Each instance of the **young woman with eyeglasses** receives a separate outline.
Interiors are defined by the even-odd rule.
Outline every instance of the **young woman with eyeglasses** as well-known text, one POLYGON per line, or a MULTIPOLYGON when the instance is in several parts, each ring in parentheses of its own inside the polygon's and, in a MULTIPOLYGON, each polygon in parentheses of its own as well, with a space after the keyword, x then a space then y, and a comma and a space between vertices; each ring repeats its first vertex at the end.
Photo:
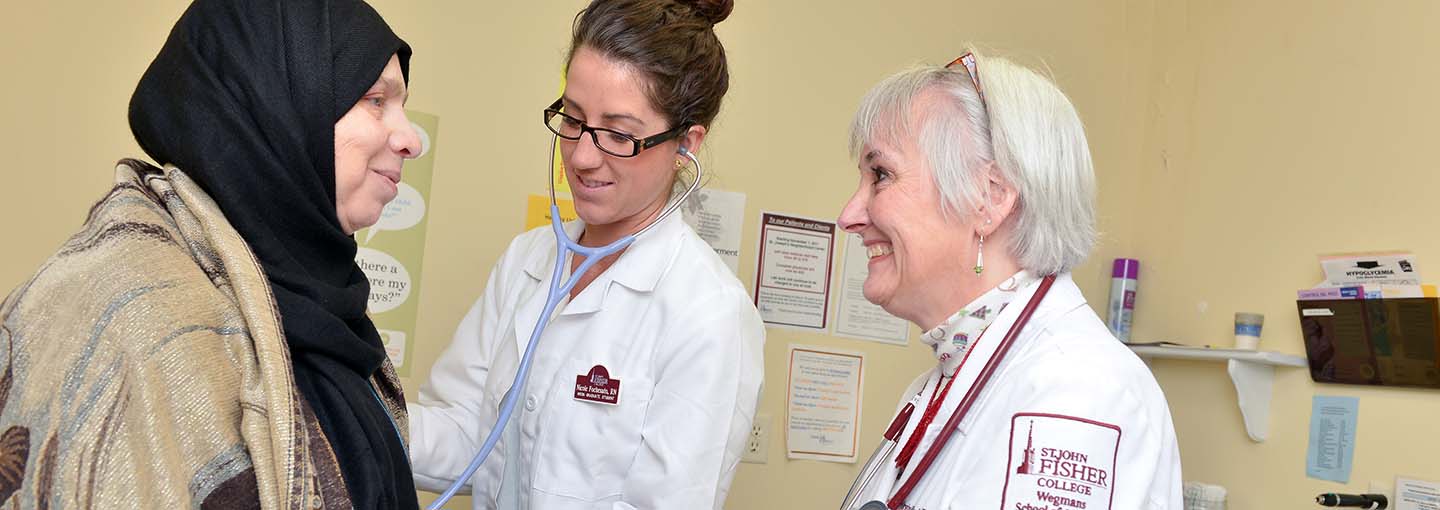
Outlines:
MULTIPOLYGON (((755 412, 762 376, 763 325, 743 286, 719 258, 677 215, 669 215, 618 254, 607 257, 584 274, 543 333, 515 415, 496 448, 471 480, 475 508, 721 508, 755 412)), ((556 136, 579 219, 566 225, 566 233, 584 246, 603 246, 656 222, 689 161, 683 151, 698 152, 729 84, 725 53, 712 28, 732 10, 731 0, 595 0, 575 18, 563 96, 543 110, 547 136, 556 136)), ((418 487, 439 491, 457 479, 494 425, 499 404, 510 386, 529 333, 540 318, 556 254, 556 240, 547 226, 517 236, 493 270, 482 297, 474 304, 420 391, 419 403, 410 405, 411 453, 418 487)), ((583 257, 573 256, 564 267, 575 271, 583 257)))

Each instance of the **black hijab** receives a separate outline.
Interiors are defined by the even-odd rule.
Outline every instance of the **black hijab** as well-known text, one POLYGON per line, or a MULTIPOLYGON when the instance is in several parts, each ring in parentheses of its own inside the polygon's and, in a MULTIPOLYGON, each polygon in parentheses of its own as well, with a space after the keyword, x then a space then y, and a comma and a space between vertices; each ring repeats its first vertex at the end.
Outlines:
POLYGON ((342 228, 335 211, 334 125, 378 79, 392 55, 397 55, 408 80, 410 49, 370 6, 358 0, 196 0, 180 18, 159 54, 141 79, 130 102, 129 124, 141 148, 159 163, 175 165, 192 177, 214 200, 260 260, 273 291, 292 358, 296 383, 332 445, 355 508, 418 508, 407 456, 396 426, 368 382, 387 356, 374 326, 365 313, 370 285, 355 263, 356 243, 342 228))

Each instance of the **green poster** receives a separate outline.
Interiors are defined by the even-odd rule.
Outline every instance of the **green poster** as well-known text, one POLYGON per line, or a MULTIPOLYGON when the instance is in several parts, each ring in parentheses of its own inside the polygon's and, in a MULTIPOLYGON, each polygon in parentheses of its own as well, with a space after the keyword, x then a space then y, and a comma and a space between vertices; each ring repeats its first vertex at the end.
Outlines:
POLYGON ((438 125, 438 116, 407 110, 408 116, 421 139, 421 156, 406 162, 396 198, 387 205, 376 225, 356 232, 355 238, 359 246, 356 260, 370 281, 369 313, 379 332, 398 375, 408 377, 411 371, 410 360, 413 347, 427 225, 427 206, 432 182, 438 125))

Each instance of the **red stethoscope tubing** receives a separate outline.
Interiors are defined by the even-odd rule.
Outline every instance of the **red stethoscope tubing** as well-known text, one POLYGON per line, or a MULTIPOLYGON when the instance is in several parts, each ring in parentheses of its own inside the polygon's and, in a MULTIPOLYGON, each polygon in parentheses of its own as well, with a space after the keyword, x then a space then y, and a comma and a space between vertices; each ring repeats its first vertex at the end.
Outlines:
POLYGON ((1039 304, 1055 281, 1055 275, 1049 275, 1043 278, 1033 296, 1022 310, 1011 328, 998 346, 994 354, 982 369, 976 381, 966 393, 959 405, 946 422, 935 442, 926 452, 912 473, 889 500, 886 506, 892 510, 900 507, 937 457, 960 424, 984 387, 1039 304))

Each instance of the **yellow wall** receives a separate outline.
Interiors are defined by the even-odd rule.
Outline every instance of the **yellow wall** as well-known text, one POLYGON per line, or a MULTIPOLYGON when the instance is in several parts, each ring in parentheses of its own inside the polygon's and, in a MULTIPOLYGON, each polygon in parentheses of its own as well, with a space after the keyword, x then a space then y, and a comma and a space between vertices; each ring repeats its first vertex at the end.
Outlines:
MULTIPOLYGON (((1440 50, 1432 26, 1440 17, 1440 4, 1427 1, 1225 1, 1163 3, 1156 11, 1154 54, 1138 195, 1129 197, 1138 220, 1132 242, 1135 255, 1144 262, 1135 332, 1138 338, 1227 346, 1233 342, 1233 312, 1252 311, 1267 315, 1262 347, 1302 355, 1304 351, 1293 304, 1294 291, 1320 281, 1317 253, 1399 248, 1414 250, 1434 283, 1440 250, 1434 201, 1440 178, 1433 168, 1440 73, 1432 64, 1440 50)), ((1161 361, 1153 368, 1170 400, 1187 477, 1227 485, 1232 508, 1306 508, 1303 497, 1324 491, 1365 490, 1372 479, 1390 487, 1396 474, 1440 480, 1440 441, 1432 431, 1440 413, 1440 392, 1403 389, 1378 389, 1312 383, 1304 369, 1282 369, 1277 373, 1268 442, 1258 445, 1247 440, 1223 364, 1161 361), (1353 473, 1348 485, 1309 479, 1303 473, 1311 397, 1316 394, 1360 397, 1353 473)))
MULTIPOLYGON (((1425 166, 1426 125, 1440 104, 1430 93, 1440 76, 1426 65, 1440 48, 1429 36, 1438 5, 1423 1, 1370 4, 1343 1, 1289 2, 1107 0, 1076 1, 741 1, 732 18, 718 27, 732 64, 732 91, 700 157, 716 175, 710 186, 748 194, 740 278, 753 286, 757 216, 762 209, 833 219, 857 178, 845 149, 847 122, 862 92, 888 74, 917 62, 946 63, 967 40, 1047 66, 1076 104, 1088 128, 1100 181, 1102 245, 1075 277, 1094 304, 1106 300, 1109 258, 1132 255, 1144 261, 1135 338, 1227 345, 1233 310, 1268 314, 1264 345, 1280 351, 1302 353, 1291 300, 1294 290, 1319 280, 1314 253, 1407 246, 1426 258, 1440 249, 1426 237, 1426 190, 1440 183, 1425 166), (1355 213, 1328 213, 1312 204, 1351 195, 1355 213), (1392 191, 1379 187, 1387 180, 1403 182, 1392 191)), ((440 115, 441 130, 420 305, 415 377, 406 381, 411 396, 511 237, 520 231, 525 195, 543 191, 546 141, 537 111, 554 99, 571 17, 585 2, 429 2, 382 0, 374 4, 415 48, 411 108, 440 115)), ((11 76, 0 97, 0 136, 10 147, 9 193, 0 205, 6 239, 0 259, 0 290, 19 284, 80 223, 87 207, 107 188, 111 165, 118 157, 139 155, 124 123, 128 95, 186 2, 169 0, 131 3, 35 2, 0 21, 1 63, 11 76)), ((1341 487, 1304 478, 1303 457, 1311 394, 1360 395, 1361 419, 1352 489, 1400 473, 1440 480, 1440 468, 1414 452, 1440 452, 1440 440, 1420 436, 1416 424, 1440 419, 1433 393, 1314 385, 1301 370, 1283 370, 1277 380, 1269 443, 1248 442, 1221 364, 1159 362, 1154 366, 1173 407, 1187 477, 1230 487, 1232 508, 1297 508, 1312 493, 1341 487)), ((784 354, 790 342, 831 346, 867 353, 862 449, 873 447, 902 388, 933 359, 922 345, 906 348, 772 329, 767 344, 767 384, 760 411, 772 419, 769 464, 742 464, 727 508, 832 508, 859 466, 784 460, 784 354)))

